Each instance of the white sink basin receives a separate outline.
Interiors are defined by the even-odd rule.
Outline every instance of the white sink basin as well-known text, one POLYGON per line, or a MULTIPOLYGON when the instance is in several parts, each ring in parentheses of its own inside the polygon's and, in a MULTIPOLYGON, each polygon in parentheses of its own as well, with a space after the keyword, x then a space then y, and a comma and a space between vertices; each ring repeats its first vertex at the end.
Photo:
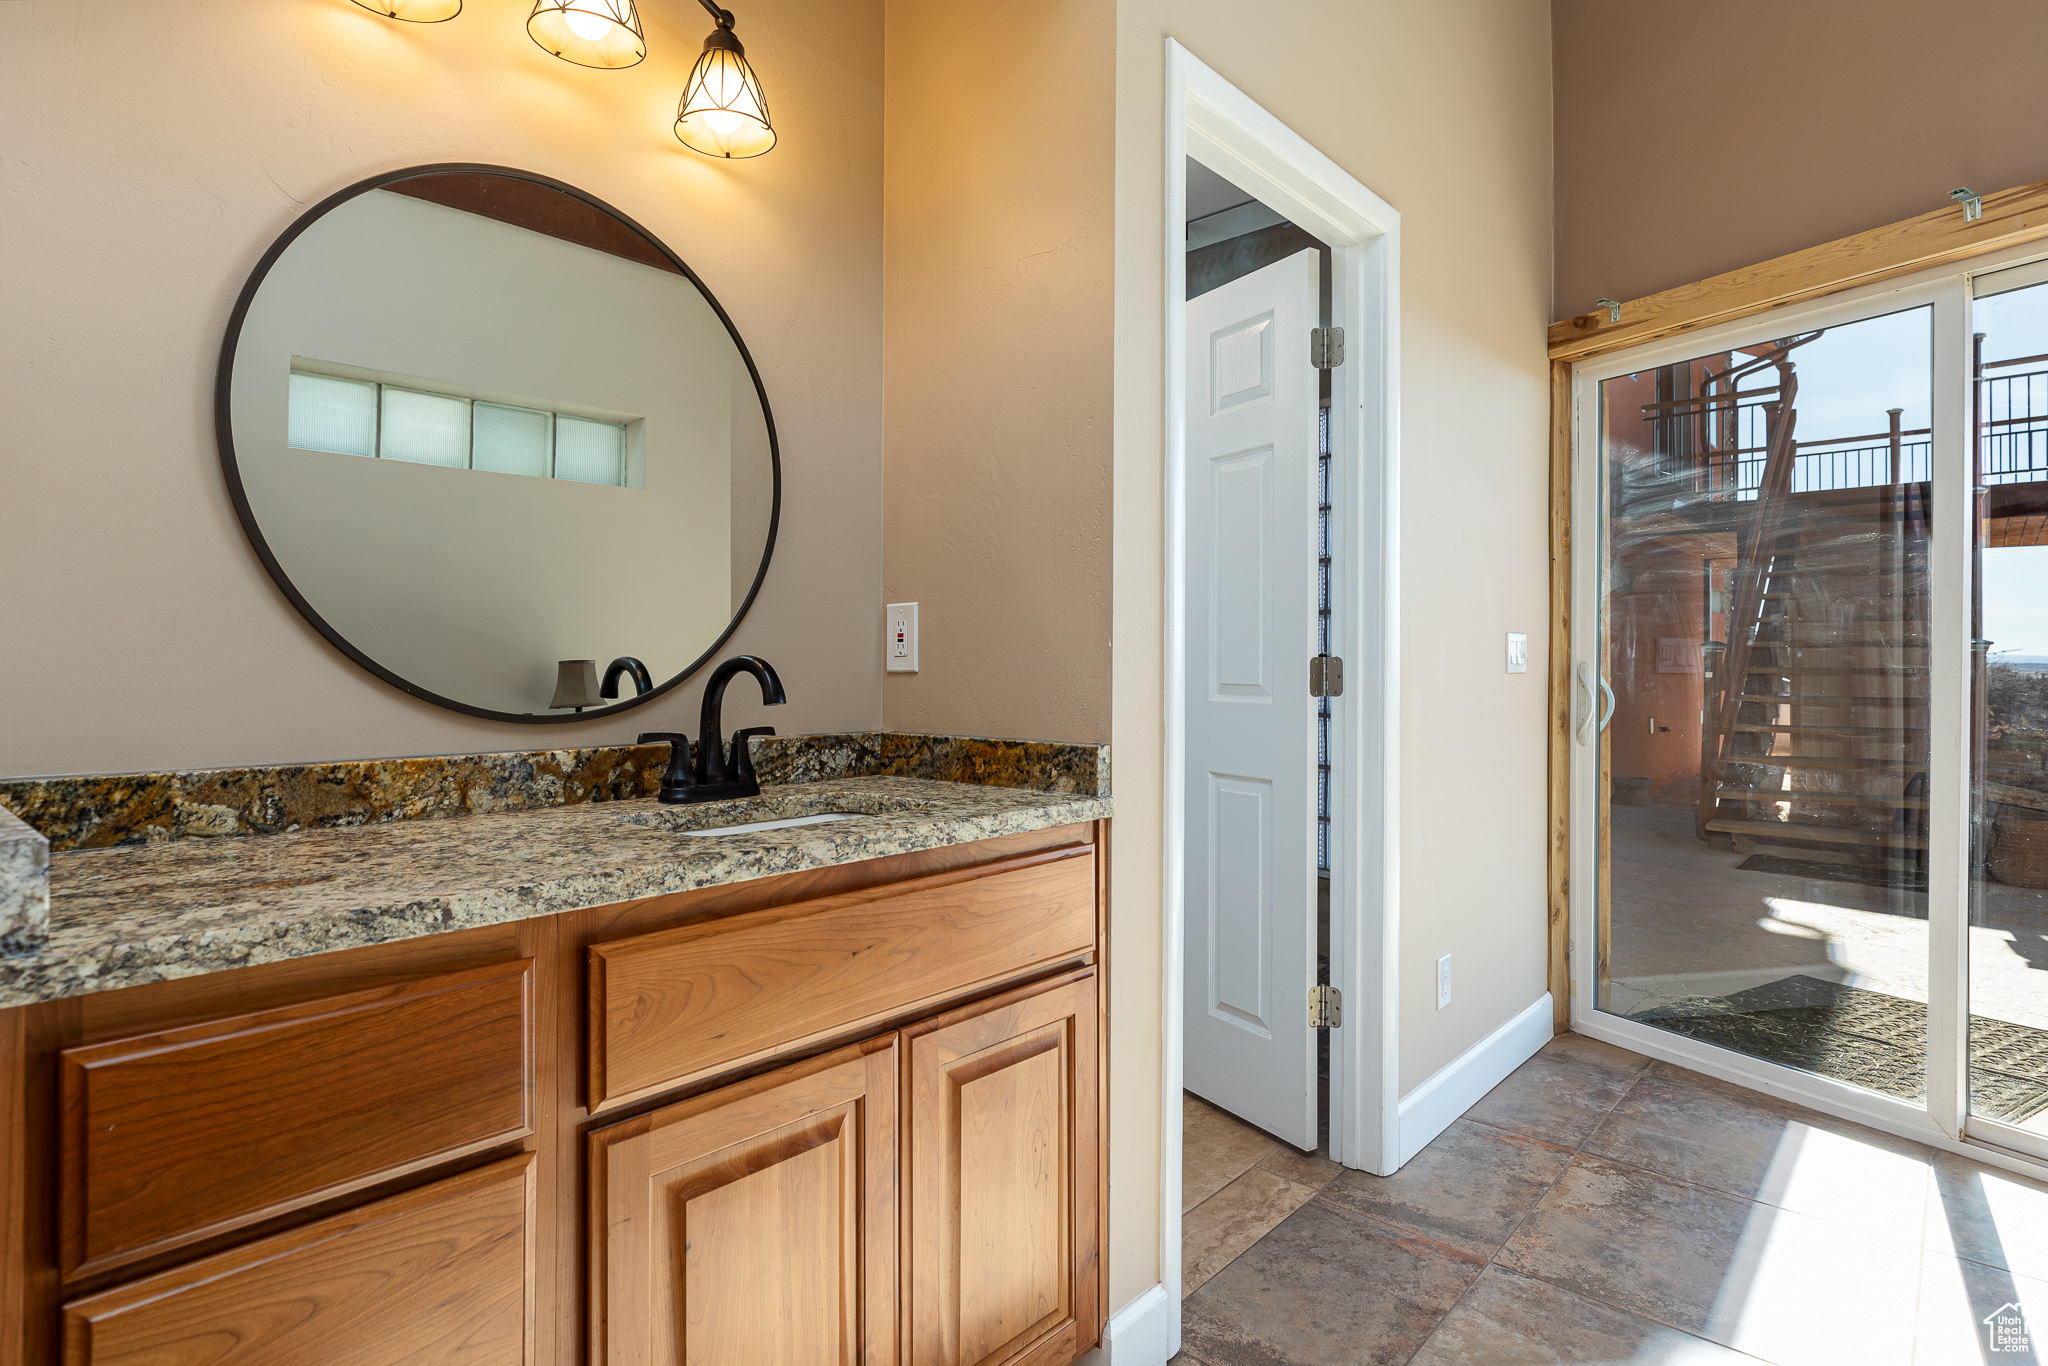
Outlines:
POLYGON ((619 818, 622 822, 670 834, 706 837, 746 835, 878 815, 913 815, 934 809, 932 801, 877 793, 838 791, 806 791, 801 784, 789 788, 773 789, 758 797, 696 804, 642 806, 619 818))
POLYGON ((771 819, 677 832, 692 837, 705 837, 764 831, 834 822, 849 819, 864 813, 844 812, 831 812, 780 819, 771 819))

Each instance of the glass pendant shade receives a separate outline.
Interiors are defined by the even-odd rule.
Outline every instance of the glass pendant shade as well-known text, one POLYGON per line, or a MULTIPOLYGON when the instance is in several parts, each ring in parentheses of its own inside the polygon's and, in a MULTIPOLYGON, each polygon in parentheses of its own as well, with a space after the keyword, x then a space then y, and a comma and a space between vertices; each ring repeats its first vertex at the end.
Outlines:
POLYGON ((771 149, 777 140, 758 78, 746 60, 742 46, 723 22, 710 36, 688 79, 675 124, 676 137, 688 148, 710 156, 733 159, 757 156, 771 149))
POLYGON ((358 5, 389 18, 411 22, 441 22, 455 17, 462 9, 463 0, 354 0, 358 5))
POLYGON ((646 48, 641 22, 634 0, 537 0, 526 24, 532 40, 550 53, 572 63, 604 70, 633 66, 645 58, 646 48))

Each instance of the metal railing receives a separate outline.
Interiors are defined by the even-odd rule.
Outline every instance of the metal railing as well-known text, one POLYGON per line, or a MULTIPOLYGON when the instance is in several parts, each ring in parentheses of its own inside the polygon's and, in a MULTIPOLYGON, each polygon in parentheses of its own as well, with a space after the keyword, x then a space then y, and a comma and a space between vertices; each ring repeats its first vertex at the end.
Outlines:
MULTIPOLYGON (((1980 374, 1978 385, 1980 484, 1988 485, 2048 480, 2048 368, 2007 375, 1980 374)), ((1983 364, 1982 371, 2048 360, 2043 355, 1983 364)))
MULTIPOLYGON (((1644 414, 1657 424, 1662 438, 1682 421, 1692 428, 1693 467, 1697 474, 1696 492, 1713 499, 1755 500, 1766 466, 1768 426, 1778 390, 1772 389, 1656 405, 1672 411, 1644 414)), ((1931 433, 1929 428, 1903 429, 1899 410, 1893 410, 1886 431, 1794 442, 1794 458, 1789 492, 1802 493, 1924 481, 1930 477, 1931 433)), ((2048 401, 2043 402, 2041 421, 2042 457, 2048 460, 2048 401)), ((2043 398, 2048 400, 2048 385, 2043 385, 2043 398)), ((1659 450, 1670 449, 1660 438, 1659 450)))
MULTIPOLYGON (((1673 463, 1681 463, 1695 474, 1695 494, 1714 500, 1755 500, 1766 462, 1767 430, 1778 392, 1777 388, 1644 405, 1644 417, 1655 426, 1658 470, 1667 480, 1678 473, 1673 463)), ((2048 367, 2011 374, 1981 373, 1978 378, 1980 484, 1990 485, 2048 481, 2048 367)), ((1796 441, 1790 492, 1801 493, 1923 482, 1931 478, 1931 429, 1901 429, 1899 410, 1891 410, 1889 430, 1847 436, 1796 441)), ((1982 370, 2048 361, 2046 354, 1983 364, 1982 370)))

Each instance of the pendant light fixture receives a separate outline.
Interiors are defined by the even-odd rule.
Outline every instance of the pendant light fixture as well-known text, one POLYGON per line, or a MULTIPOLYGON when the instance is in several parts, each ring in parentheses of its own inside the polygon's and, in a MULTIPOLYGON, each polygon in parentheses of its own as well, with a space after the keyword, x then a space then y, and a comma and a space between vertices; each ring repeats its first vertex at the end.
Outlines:
POLYGON ((734 15, 708 0, 699 0, 717 22, 691 72, 678 111, 674 133, 685 146, 709 156, 731 159, 755 157, 771 149, 777 141, 761 86, 733 30, 734 15))
POLYGON ((634 0, 537 0, 526 24, 530 37, 547 52, 575 64, 602 69, 616 69, 635 65, 647 55, 644 33, 634 0))
POLYGON ((411 22, 439 22, 451 19, 461 12, 463 0, 354 0, 358 5, 389 18, 411 22))

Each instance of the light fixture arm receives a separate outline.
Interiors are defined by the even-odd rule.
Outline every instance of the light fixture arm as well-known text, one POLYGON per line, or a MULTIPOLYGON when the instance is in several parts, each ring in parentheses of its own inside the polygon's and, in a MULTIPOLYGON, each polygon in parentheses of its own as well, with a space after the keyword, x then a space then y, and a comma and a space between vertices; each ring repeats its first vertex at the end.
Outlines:
POLYGON ((712 0, 700 0, 701 4, 711 15, 719 27, 728 30, 733 28, 735 20, 731 12, 720 7, 712 0))

